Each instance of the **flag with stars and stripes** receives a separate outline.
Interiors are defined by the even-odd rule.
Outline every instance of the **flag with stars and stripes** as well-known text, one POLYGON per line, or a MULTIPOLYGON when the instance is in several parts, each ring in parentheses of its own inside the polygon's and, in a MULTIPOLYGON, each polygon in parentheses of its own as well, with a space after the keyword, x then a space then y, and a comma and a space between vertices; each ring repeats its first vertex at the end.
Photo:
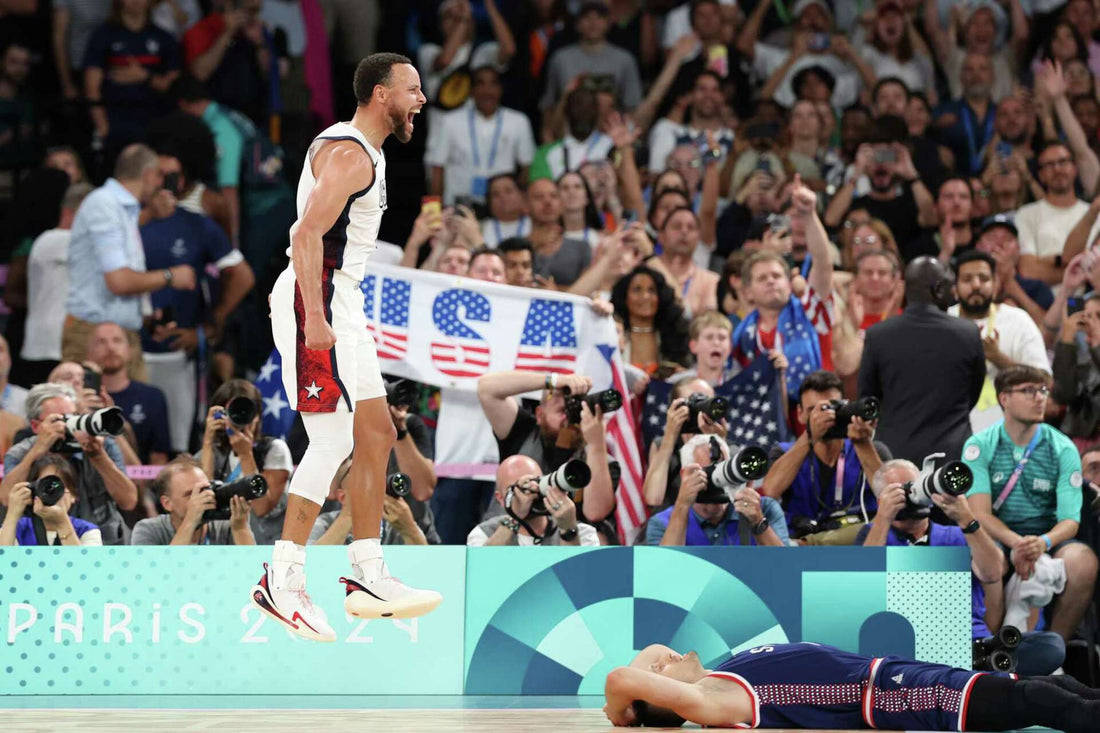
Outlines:
MULTIPOLYGON (((715 389, 716 395, 726 397, 731 404, 727 418, 729 425, 728 441, 737 445, 757 445, 767 448, 790 437, 779 381, 779 375, 766 357, 758 357, 736 376, 715 389)), ((648 386, 641 418, 644 441, 647 447, 664 432, 668 407, 672 400, 673 383, 654 380, 648 386)))
POLYGON ((260 391, 263 405, 262 430, 264 435, 284 439, 294 421, 295 411, 290 408, 283 385, 281 371, 281 358, 277 349, 272 351, 255 381, 255 385, 260 391))
POLYGON ((411 285, 408 281, 391 278, 383 278, 377 320, 371 319, 371 314, 375 313, 376 286, 378 278, 374 275, 367 275, 360 284, 360 288, 364 295, 364 310, 368 315, 368 330, 374 339, 378 358, 382 360, 403 360, 408 351, 409 308, 411 285))
POLYGON ((488 342, 475 331, 466 325, 464 321, 489 322, 491 310, 490 301, 482 294, 468 289, 452 289, 446 291, 436 298, 432 307, 432 318, 439 332, 430 342, 430 359, 438 371, 450 377, 475 378, 482 376, 488 371, 490 360, 490 350, 488 342))
MULTIPOLYGON (((621 474, 615 497, 615 519, 620 542, 625 545, 632 544, 638 532, 648 517, 644 495, 644 467, 637 427, 622 364, 622 359, 617 346, 612 342, 598 344, 596 348, 610 370, 611 385, 626 397, 621 408, 611 413, 605 423, 608 454, 619 462, 621 474)), ((614 332, 607 328, 607 333, 610 337, 614 332)))
POLYGON ((570 302, 535 298, 531 302, 516 357, 515 369, 569 374, 575 370, 578 346, 573 309, 574 305, 570 302))

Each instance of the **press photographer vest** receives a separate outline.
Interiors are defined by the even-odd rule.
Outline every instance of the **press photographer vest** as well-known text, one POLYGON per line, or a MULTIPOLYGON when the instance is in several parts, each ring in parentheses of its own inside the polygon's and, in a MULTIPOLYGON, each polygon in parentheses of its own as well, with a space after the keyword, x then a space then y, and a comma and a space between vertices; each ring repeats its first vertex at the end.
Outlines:
MULTIPOLYGON (((859 494, 862 487, 863 470, 851 440, 844 439, 842 453, 844 465, 841 486, 841 498, 838 506, 835 495, 835 475, 826 483, 820 469, 820 462, 812 452, 803 462, 794 480, 782 499, 789 522, 791 517, 806 517, 820 521, 839 511, 847 509, 846 514, 858 513, 860 509, 859 494)), ((778 445, 784 452, 789 451, 794 442, 783 442, 778 445)), ((869 510, 877 506, 872 495, 865 501, 869 510)))

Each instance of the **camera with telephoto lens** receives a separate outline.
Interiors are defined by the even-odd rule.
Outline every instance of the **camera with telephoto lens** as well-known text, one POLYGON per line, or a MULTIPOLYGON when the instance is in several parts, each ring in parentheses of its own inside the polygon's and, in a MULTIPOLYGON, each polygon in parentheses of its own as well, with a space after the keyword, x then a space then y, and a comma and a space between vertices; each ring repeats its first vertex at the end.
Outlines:
POLYGON ((933 504, 932 497, 936 495, 962 496, 973 486, 973 472, 964 462, 952 460, 938 468, 934 467, 935 459, 945 457, 944 452, 928 455, 924 460, 920 475, 915 481, 907 482, 901 486, 906 495, 906 506, 897 514, 898 519, 923 518, 929 516, 933 504))
POLYGON ((203 490, 210 490, 214 492, 217 508, 204 511, 202 522, 208 522, 214 520, 227 520, 231 517, 230 501, 233 496, 239 496, 246 500, 253 500, 264 496, 268 489, 267 483, 262 474, 251 474, 228 483, 214 482, 203 490))
MULTIPOLYGON (((766 475, 769 461, 767 454, 763 449, 755 446, 747 446, 739 450, 729 458, 710 465, 703 469, 707 477, 708 483, 706 488, 698 493, 695 503, 712 504, 727 503, 731 500, 729 492, 736 489, 750 481, 762 478, 766 475)), ((712 458, 721 458, 721 449, 717 442, 719 438, 712 438, 711 450, 712 458)))
POLYGON ((229 401, 224 412, 220 410, 215 412, 214 417, 218 419, 224 419, 228 417, 229 422, 239 427, 249 427, 257 414, 257 410, 255 402, 251 398, 244 396, 238 396, 229 401))
POLYGON ((386 481, 386 494, 394 498, 403 498, 408 496, 411 491, 411 480, 409 476, 400 472, 396 472, 387 476, 386 481))
POLYGON ((415 404, 418 396, 417 384, 411 380, 405 379, 398 379, 393 381, 385 380, 384 384, 386 392, 387 403, 391 406, 399 408, 404 407, 408 408, 415 404))
POLYGON ((565 394, 565 410, 569 423, 579 425, 582 417, 582 405, 587 403, 591 412, 595 414, 598 406, 604 415, 619 409, 623 403, 622 394, 613 387, 603 391, 579 395, 565 394))
POLYGON ((41 477, 31 485, 32 498, 39 498, 44 506, 52 506, 58 503, 64 494, 65 488, 63 482, 58 476, 51 475, 41 477))
MULTIPOLYGON (((581 490, 591 482, 591 470, 587 464, 577 458, 568 461, 552 472, 536 479, 538 490, 540 495, 533 500, 530 510, 531 514, 548 516, 549 512, 545 503, 545 499, 550 489, 554 488, 571 494, 581 490)), ((511 497, 510 493, 505 505, 510 505, 511 497)))
POLYGON ((727 417, 730 405, 728 399, 720 396, 708 397, 705 393, 695 392, 688 396, 684 403, 690 409, 685 425, 698 426, 698 415, 703 414, 718 423, 727 417))
POLYGON ((835 439, 847 437, 848 428, 853 417, 858 417, 866 421, 871 421, 877 419, 879 415, 879 401, 874 397, 863 397, 853 401, 840 399, 831 401, 822 409, 835 411, 836 417, 834 425, 824 434, 823 439, 835 439))
POLYGON ((64 438, 56 442, 52 448, 53 452, 70 453, 76 453, 82 451, 82 447, 75 437, 75 433, 82 432, 94 437, 103 436, 117 436, 123 432, 125 424, 121 408, 115 407, 107 407, 83 415, 66 415, 62 417, 66 428, 66 434, 64 438))
POLYGON ((1017 650, 1022 641, 1022 633, 1014 626, 1003 626, 998 633, 992 636, 974 640, 972 646, 972 669, 980 671, 988 671, 1008 673, 1015 672, 1017 665, 1017 650))

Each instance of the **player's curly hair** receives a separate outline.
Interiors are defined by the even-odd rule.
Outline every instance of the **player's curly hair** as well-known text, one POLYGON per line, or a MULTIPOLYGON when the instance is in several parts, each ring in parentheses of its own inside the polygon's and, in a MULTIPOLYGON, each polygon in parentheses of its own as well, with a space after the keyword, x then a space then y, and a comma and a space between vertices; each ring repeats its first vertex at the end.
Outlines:
POLYGON ((625 330, 629 332, 631 324, 626 300, 630 285, 636 277, 643 275, 650 277, 654 281, 657 290, 658 304, 654 325, 660 338, 660 356, 662 361, 670 361, 686 366, 692 362, 688 347, 688 323, 682 307, 677 303, 674 291, 660 273, 642 264, 638 266, 615 283, 611 295, 611 300, 615 313, 622 321, 625 330))

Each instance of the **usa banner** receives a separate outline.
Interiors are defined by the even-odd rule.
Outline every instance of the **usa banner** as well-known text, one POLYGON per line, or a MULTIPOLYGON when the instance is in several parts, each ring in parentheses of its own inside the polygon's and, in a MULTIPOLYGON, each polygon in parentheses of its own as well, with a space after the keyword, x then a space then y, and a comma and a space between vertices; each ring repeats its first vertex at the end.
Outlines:
POLYGON ((536 372, 579 373, 592 377, 597 390, 613 385, 612 362, 599 348, 608 347, 618 356, 616 331, 611 319, 594 314, 586 298, 549 291, 527 289, 394 266, 368 263, 367 273, 361 285, 368 322, 384 372, 438 386, 474 391, 478 378, 489 372, 518 369, 536 372))

